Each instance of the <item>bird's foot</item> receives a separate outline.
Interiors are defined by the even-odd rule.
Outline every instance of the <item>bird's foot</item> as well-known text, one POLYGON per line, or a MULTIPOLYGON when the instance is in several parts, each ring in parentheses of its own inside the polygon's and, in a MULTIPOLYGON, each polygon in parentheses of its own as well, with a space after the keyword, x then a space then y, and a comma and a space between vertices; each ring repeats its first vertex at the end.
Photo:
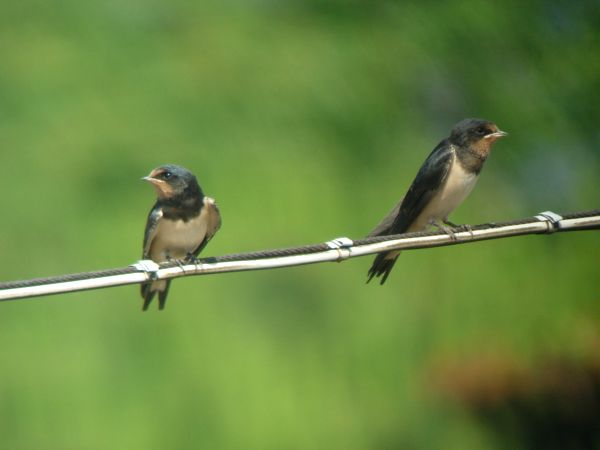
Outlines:
POLYGON ((472 233, 472 228, 471 226, 467 224, 463 224, 459 225, 455 224, 454 223, 444 219, 443 224, 452 228, 454 232, 467 232, 472 233))
POLYGON ((451 240, 455 241, 457 239, 454 231, 452 225, 447 224, 447 222, 437 221, 432 224, 437 228, 450 236, 451 240))
POLYGON ((201 263, 199 258, 198 258, 193 254, 189 252, 188 252, 186 256, 185 261, 189 264, 194 264, 197 271, 199 265, 201 263))
POLYGON ((467 224, 460 225, 460 231, 468 232, 472 234, 473 230, 471 226, 468 224, 467 224))
POLYGON ((190 264, 193 264, 198 265, 200 261, 197 257, 190 252, 188 252, 185 257, 184 261, 190 264))
POLYGON ((168 262, 176 264, 182 271, 185 274, 184 264, 185 260, 182 261, 182 260, 174 258, 172 258, 169 256, 168 255, 167 260, 168 262))

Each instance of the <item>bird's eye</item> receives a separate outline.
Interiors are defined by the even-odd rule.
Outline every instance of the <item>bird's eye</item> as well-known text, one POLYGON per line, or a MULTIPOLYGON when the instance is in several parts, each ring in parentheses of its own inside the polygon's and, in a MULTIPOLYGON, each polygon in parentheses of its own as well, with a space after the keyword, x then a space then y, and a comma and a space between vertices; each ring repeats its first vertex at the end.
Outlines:
POLYGON ((162 178, 166 179, 164 180, 168 180, 172 177, 172 173, 168 171, 167 171, 162 174, 162 178))
POLYGON ((483 136, 487 133, 487 129, 486 128, 482 126, 477 128, 476 131, 477 134, 483 136))

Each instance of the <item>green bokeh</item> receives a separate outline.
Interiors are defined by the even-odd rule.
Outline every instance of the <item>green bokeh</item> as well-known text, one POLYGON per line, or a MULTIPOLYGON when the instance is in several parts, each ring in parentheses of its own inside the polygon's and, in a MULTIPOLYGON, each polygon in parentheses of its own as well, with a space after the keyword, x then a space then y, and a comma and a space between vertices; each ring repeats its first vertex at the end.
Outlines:
MULTIPOLYGON (((163 162, 178 163, 195 171, 205 191, 219 201, 224 225, 204 253, 211 255, 320 242, 339 236, 363 237, 401 197, 430 149, 463 117, 491 118, 511 136, 497 144, 475 192, 451 217, 457 223, 481 223, 529 216, 543 210, 572 211, 599 207, 600 139, 600 10, 594 1, 416 2, 316 0, 183 1, 0 1, 0 159, 2 192, 0 229, 1 279, 8 280, 123 266, 140 257, 143 227, 154 193, 138 179, 163 162)), ((505 448, 462 409, 438 393, 432 380, 437 362, 499 352, 530 365, 542 354, 580 355, 599 332, 599 234, 585 232, 545 237, 534 236, 404 253, 385 287, 364 284, 371 259, 260 272, 190 278, 174 281, 166 311, 143 313, 137 287, 124 287, 0 304, 0 448, 15 449, 155 449, 178 448, 243 449, 460 449, 505 448)))

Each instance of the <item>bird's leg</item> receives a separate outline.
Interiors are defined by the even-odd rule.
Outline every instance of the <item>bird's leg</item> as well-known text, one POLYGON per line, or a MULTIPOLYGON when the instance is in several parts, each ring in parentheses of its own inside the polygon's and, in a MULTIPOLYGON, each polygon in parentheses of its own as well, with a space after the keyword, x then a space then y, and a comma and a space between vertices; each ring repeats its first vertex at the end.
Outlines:
POLYGON ((443 221, 444 224, 451 227, 455 229, 455 230, 462 231, 472 232, 472 229, 470 225, 466 224, 458 225, 451 222, 446 218, 443 221))
POLYGON ((170 255, 167 255, 167 261, 170 262, 175 263, 182 271, 185 275, 185 272, 184 265, 180 259, 175 258, 171 258, 170 255))
POLYGON ((186 255, 185 260, 186 262, 195 264, 196 266, 199 262, 199 260, 193 253, 189 252, 186 255))
POLYGON ((468 224, 464 224, 460 226, 462 230, 468 232, 472 234, 473 231, 471 226, 468 224))
POLYGON ((453 241, 457 239, 456 238, 454 231, 450 225, 449 227, 445 221, 436 220, 432 222, 433 227, 434 226, 445 233, 448 234, 453 241))
POLYGON ((200 261, 193 253, 189 252, 186 254, 185 261, 187 262, 195 265, 195 269, 198 270, 198 266, 200 263, 200 261))

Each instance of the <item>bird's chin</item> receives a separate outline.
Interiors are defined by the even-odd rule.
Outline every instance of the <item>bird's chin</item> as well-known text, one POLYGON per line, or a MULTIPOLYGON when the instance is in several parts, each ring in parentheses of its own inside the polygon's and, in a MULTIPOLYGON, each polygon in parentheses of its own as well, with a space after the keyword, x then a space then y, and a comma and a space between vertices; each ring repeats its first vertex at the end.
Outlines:
POLYGON ((150 177, 146 177, 143 179, 152 184, 159 198, 168 198, 173 196, 174 192, 172 188, 169 184, 164 181, 154 178, 150 177))
POLYGON ((168 184, 164 183, 163 185, 159 186, 155 186, 155 190, 156 190, 158 196, 162 199, 170 198, 174 196, 174 192, 173 190, 168 184))

